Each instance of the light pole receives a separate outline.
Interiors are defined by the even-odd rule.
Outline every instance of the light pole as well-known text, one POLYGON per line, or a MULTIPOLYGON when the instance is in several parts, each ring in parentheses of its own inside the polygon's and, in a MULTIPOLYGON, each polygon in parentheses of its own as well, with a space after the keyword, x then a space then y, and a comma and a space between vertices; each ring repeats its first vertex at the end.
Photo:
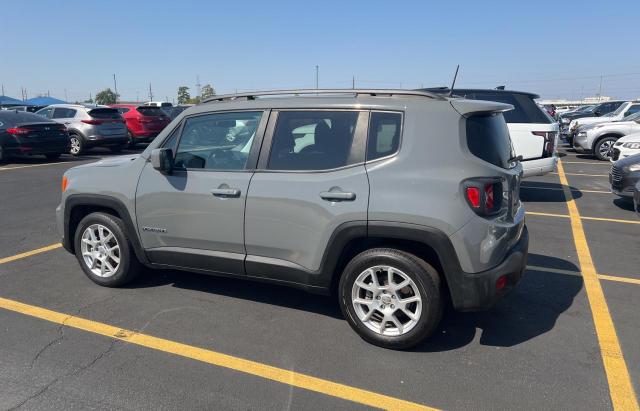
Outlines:
POLYGON ((116 80, 116 76, 117 75, 113 74, 114 87, 115 99, 116 104, 118 100, 117 85, 116 80))
POLYGON ((317 65, 315 65, 316 73, 316 89, 320 88, 319 87, 319 66, 317 65))

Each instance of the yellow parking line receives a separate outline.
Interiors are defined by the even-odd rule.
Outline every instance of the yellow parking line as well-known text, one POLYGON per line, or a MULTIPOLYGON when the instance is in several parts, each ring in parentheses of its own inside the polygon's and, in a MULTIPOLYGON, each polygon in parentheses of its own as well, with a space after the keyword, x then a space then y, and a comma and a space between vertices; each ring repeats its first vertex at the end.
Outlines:
MULTIPOLYGON (((555 187, 538 187, 526 185, 521 185, 521 188, 529 189, 548 190, 552 190, 563 191, 563 188, 555 187)), ((577 192, 588 193, 592 193, 611 194, 611 192, 610 191, 598 190, 588 190, 575 188, 571 188, 572 191, 577 192)))
MULTIPOLYGON (((599 177, 608 177, 608 174, 594 174, 576 173, 565 173, 565 175, 574 176, 580 176, 599 177)), ((560 174, 555 172, 552 174, 556 174, 558 175, 560 174)))
POLYGON ((0 258, 0 265, 31 256, 37 254, 45 252, 56 249, 62 247, 61 243, 57 243, 47 246, 26 252, 4 258, 0 258))
POLYGON ((632 284, 640 285, 640 279, 631 278, 625 277, 615 276, 600 274, 598 276, 599 279, 618 282, 622 282, 632 284))
MULTIPOLYGON (((615 219, 609 218, 597 217, 579 216, 583 220, 600 221, 611 222, 629 224, 640 224, 640 220, 635 220, 615 219)), ((570 218, 570 215, 562 214, 558 214, 537 212, 527 211, 526 213, 527 215, 540 216, 554 217, 561 218, 570 218)))
POLYGON ((563 168, 562 161, 557 164, 560 181, 564 188, 573 236, 587 296, 590 305, 605 370, 608 381, 613 408, 617 410, 640 410, 639 406, 611 315, 599 280, 594 265, 583 228, 578 208, 574 200, 563 168))
POLYGON ((116 327, 106 324, 62 313, 4 298, 0 298, 0 308, 43 320, 148 348, 236 371, 319 393, 372 407, 393 410, 437 410, 423 405, 380 394, 308 375, 213 351, 116 327))

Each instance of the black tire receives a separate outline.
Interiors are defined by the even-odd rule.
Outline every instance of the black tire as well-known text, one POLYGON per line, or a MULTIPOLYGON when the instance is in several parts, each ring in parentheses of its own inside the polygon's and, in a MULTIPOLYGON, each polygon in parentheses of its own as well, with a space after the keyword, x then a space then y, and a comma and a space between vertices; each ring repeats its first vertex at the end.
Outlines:
POLYGON ((73 135, 70 135, 70 151, 69 153, 74 156, 79 156, 83 154, 86 149, 84 139, 80 136, 75 134, 71 134, 73 135), (77 149, 73 147, 76 143, 77 141, 77 149))
POLYGON ((596 144, 594 148, 594 154, 597 159, 601 161, 609 161, 610 156, 609 158, 608 149, 606 154, 600 152, 604 150, 605 144, 613 146, 613 143, 619 139, 616 137, 606 137, 599 140, 596 144))
POLYGON ((74 241, 75 253, 79 263, 85 274, 95 283, 107 287, 120 287, 132 281, 139 275, 143 268, 142 264, 138 261, 130 242, 123 223, 119 218, 106 213, 96 212, 85 216, 80 222, 76 230, 74 237, 74 241), (82 238, 83 234, 87 228, 95 224, 99 224, 107 228, 113 235, 117 241, 120 250, 119 255, 120 262, 114 274, 108 277, 102 277, 93 273, 90 268, 84 260, 82 253, 82 238))
POLYGON ((339 285, 339 303, 343 314, 349 324, 361 338, 372 344, 389 349, 406 349, 418 345, 429 337, 436 329, 441 319, 445 300, 442 291, 440 275, 431 265, 414 255, 403 251, 387 248, 377 248, 362 252, 353 258, 347 265, 342 274, 339 285), (414 327, 405 333, 394 336, 388 336, 372 330, 360 320, 352 302, 352 291, 356 280, 361 273, 375 266, 390 266, 401 271, 412 280, 422 300, 422 312, 414 327))
POLYGON ((61 153, 47 153, 49 154, 45 154, 45 157, 48 159, 46 160, 54 161, 59 160, 61 156, 61 153))

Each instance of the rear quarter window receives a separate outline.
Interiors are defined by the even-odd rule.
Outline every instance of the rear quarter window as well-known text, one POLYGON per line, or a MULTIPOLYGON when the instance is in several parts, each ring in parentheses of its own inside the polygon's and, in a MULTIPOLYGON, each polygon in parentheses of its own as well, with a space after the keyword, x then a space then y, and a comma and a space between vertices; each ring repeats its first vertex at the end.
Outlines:
POLYGON ((145 116, 166 116, 166 113, 161 109, 157 107, 149 106, 142 106, 135 109, 140 113, 145 116))
POLYGON ((485 115, 477 115, 469 117, 466 121, 466 131, 467 145, 471 153, 475 156, 489 163, 502 168, 510 168, 510 160, 513 155, 512 147, 508 129, 506 125, 504 116, 500 113, 485 115))
POLYGON ((401 113, 381 112, 372 112, 369 124, 368 140, 367 145, 367 160, 369 161, 394 154, 398 149, 401 135, 402 117, 401 113))
POLYGON ((97 108, 89 111, 88 113, 91 117, 101 119, 117 119, 121 118, 121 116, 117 109, 111 108, 97 108))

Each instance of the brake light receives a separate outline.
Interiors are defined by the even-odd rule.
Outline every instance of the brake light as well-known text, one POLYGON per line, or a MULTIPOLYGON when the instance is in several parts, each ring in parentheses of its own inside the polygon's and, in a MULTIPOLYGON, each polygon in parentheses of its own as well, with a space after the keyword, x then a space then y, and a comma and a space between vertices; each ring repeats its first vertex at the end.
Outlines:
POLYGON ((543 157, 548 157, 552 155, 554 151, 555 147, 555 142, 556 132, 535 131, 531 131, 533 135, 539 136, 544 138, 543 157))
POLYGON ((104 121, 103 120, 91 119, 82 119, 81 122, 92 125, 100 125, 104 123, 104 121))
POLYGON ((475 213, 481 216, 489 216, 498 213, 502 206, 502 181, 498 178, 478 178, 465 181, 464 186, 466 201, 475 213))
POLYGON ((6 129, 6 132, 12 135, 24 135, 28 134, 31 130, 26 128, 18 127, 12 127, 14 128, 10 128, 6 129))
POLYGON ((66 191, 68 183, 68 179, 66 175, 65 174, 62 178, 61 185, 61 191, 64 192, 66 191))

